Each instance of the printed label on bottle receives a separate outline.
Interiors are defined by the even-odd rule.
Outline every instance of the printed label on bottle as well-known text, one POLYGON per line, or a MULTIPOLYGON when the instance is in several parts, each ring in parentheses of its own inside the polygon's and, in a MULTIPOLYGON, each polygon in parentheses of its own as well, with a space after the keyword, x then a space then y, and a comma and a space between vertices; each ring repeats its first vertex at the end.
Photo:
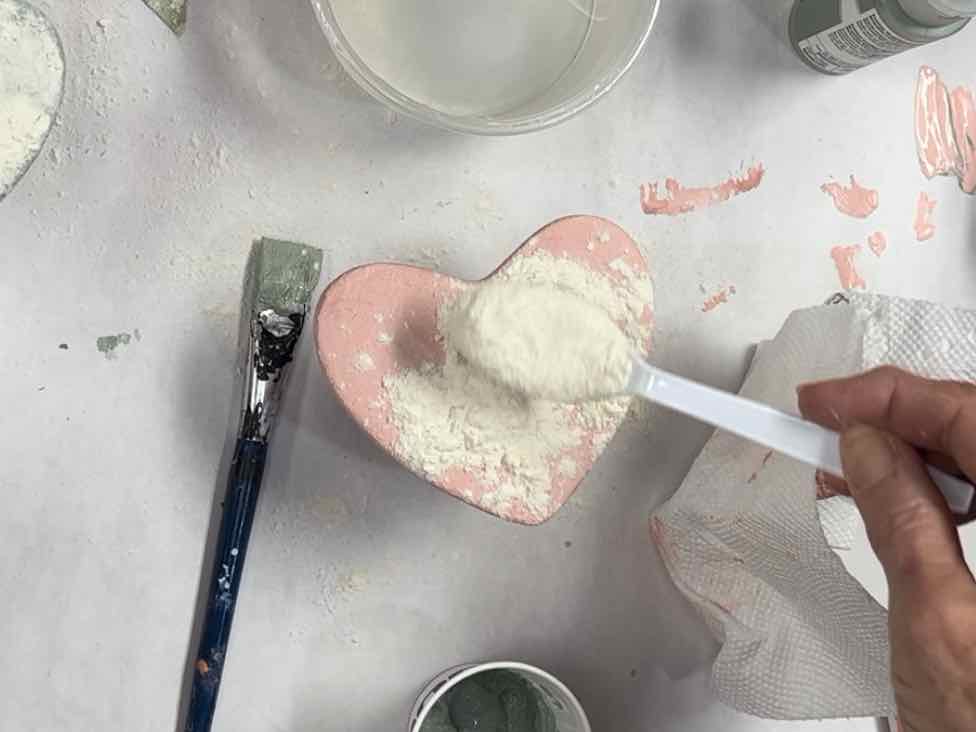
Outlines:
POLYGON ((840 24, 797 42, 798 47, 812 65, 826 72, 838 74, 853 71, 876 61, 923 44, 910 41, 898 36, 885 23, 876 10, 872 9, 840 24))

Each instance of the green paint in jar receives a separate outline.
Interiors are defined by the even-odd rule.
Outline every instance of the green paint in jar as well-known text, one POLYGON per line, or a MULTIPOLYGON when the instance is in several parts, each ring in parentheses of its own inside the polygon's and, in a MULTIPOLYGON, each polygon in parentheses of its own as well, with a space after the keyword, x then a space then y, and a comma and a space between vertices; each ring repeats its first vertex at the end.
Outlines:
POLYGON ((976 14, 976 0, 795 0, 789 19, 789 34, 794 49, 807 65, 824 74, 842 75, 866 66, 876 61, 950 36, 961 30, 976 14))
POLYGON ((528 681, 517 673, 502 669, 481 672, 464 680, 445 694, 431 710, 419 732, 558 732, 553 712, 538 690, 528 681))

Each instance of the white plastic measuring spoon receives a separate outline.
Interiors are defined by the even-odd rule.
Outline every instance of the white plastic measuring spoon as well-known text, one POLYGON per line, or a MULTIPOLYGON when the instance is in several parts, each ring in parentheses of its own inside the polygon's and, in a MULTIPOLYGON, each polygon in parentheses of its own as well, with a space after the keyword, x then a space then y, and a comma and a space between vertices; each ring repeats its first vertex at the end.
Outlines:
MULTIPOLYGON (((448 341, 489 377, 531 397, 569 402, 613 397, 624 393, 637 395, 765 446, 838 477, 843 477, 838 433, 751 400, 679 377, 654 367, 634 352, 627 338, 605 312, 575 294, 554 287, 527 283, 503 282, 475 287, 460 297, 458 308, 447 324, 448 341)), ((969 483, 928 465, 928 472, 955 514, 968 515, 973 508, 975 488, 969 483)))
MULTIPOLYGON (((626 391, 767 447, 838 477, 843 477, 838 433, 757 402, 677 376, 652 366, 639 356, 635 356, 626 391)), ((968 515, 972 510, 975 490, 972 484, 928 465, 929 475, 942 493, 951 511, 958 515, 968 515)))

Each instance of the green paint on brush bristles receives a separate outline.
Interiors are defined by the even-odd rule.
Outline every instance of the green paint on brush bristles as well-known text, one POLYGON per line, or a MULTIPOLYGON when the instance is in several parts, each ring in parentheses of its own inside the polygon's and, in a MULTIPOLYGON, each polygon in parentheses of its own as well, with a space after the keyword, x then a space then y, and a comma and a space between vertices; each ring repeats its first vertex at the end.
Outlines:
POLYGON ((186 6, 188 0, 144 0, 145 4, 159 16, 175 34, 180 35, 185 28, 187 13, 186 6))
POLYGON ((245 277, 244 298, 244 312, 259 313, 270 308, 279 314, 304 313, 319 279, 323 254, 320 249, 297 243, 267 238, 263 238, 253 244, 245 277))

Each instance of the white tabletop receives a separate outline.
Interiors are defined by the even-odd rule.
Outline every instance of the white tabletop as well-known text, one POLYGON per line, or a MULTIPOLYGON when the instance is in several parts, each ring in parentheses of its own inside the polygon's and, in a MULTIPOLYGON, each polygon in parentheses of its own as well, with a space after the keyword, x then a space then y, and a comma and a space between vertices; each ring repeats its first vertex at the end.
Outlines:
MULTIPOLYGON (((664 4, 651 43, 633 71, 602 104, 560 127, 520 139, 478 139, 442 133, 391 115, 343 78, 305 0, 215 0, 192 3, 187 32, 178 40, 137 0, 40 1, 62 33, 69 71, 62 117, 38 163, 0 206, 0 309, 8 320, 2 365, 0 440, 0 649, 0 728, 34 730, 174 730, 225 433, 237 407, 232 382, 241 276, 251 240, 265 234, 323 247, 328 277, 374 258, 423 262, 460 276, 481 276, 540 225, 568 213, 596 213, 617 220, 644 245, 656 277, 656 360, 668 369, 730 389, 739 386, 751 344, 773 335, 790 309, 818 303, 839 286, 829 250, 883 229, 891 244, 882 259, 863 251, 858 264, 873 290, 976 307, 976 203, 948 179, 924 180, 915 157, 911 103, 918 66, 929 63, 952 84, 976 85, 970 51, 976 30, 837 80, 802 67, 782 38, 787 0, 684 0, 664 4), (714 183, 756 161, 768 170, 760 188, 722 205, 679 218, 645 216, 639 207, 639 184, 673 175, 690 186, 714 183), (839 215, 818 185, 851 175, 880 190, 881 207, 867 222, 839 215), (923 189, 937 199, 936 237, 920 245, 911 234, 915 199, 923 189), (136 331, 109 359, 95 347, 97 337, 136 331), (729 303, 703 314, 704 298, 728 284, 737 289, 729 303)), ((709 433, 704 426, 661 412, 650 435, 635 429, 621 434, 570 503, 543 527, 526 529, 485 516, 412 477, 372 445, 341 411, 321 376, 306 338, 274 442, 244 580, 214 729, 381 732, 404 729, 414 696, 429 677, 458 662, 520 659, 551 670, 579 693, 597 731, 874 730, 873 722, 775 723, 735 714, 708 695, 705 679, 714 644, 668 578, 648 538, 646 515, 675 490, 709 433)))

